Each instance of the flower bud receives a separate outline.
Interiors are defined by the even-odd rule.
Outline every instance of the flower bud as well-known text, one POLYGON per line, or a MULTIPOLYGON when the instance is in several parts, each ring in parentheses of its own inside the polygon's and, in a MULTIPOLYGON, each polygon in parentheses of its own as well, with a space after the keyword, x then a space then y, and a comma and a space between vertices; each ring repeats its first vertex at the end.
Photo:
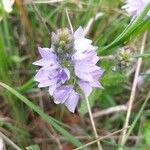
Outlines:
POLYGON ((73 47, 73 42, 74 40, 70 30, 66 28, 64 29, 59 29, 56 31, 56 35, 54 32, 52 35, 52 46, 55 51, 58 55, 61 54, 67 53, 71 53, 71 51, 73 47))
POLYGON ((117 63, 118 68, 120 69, 124 69, 128 67, 132 64, 133 60, 131 54, 132 56, 131 49, 127 46, 125 47, 123 47, 119 49, 116 57, 117 63))

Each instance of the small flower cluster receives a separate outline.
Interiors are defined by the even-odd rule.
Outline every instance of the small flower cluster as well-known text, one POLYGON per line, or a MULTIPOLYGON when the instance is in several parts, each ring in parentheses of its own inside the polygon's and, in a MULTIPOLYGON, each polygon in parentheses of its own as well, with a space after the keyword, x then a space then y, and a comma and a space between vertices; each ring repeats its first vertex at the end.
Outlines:
MULTIPOLYGON (((123 6, 124 10, 125 8, 126 10, 130 16, 137 16, 144 10, 148 3, 150 3, 150 0, 126 0, 126 5, 123 6)), ((150 13, 146 14, 149 16, 150 16, 150 13)))
POLYGON ((124 69, 130 66, 131 66, 131 63, 132 65, 134 58, 133 60, 131 49, 129 46, 124 46, 126 47, 119 48, 118 51, 116 58, 117 64, 117 66, 119 69, 120 70, 124 69))
POLYGON ((52 33, 52 39, 51 48, 43 48, 39 47, 38 49, 42 59, 32 63, 41 67, 35 76, 35 80, 39 83, 38 87, 49 87, 49 94, 54 97, 54 102, 57 104, 61 103, 65 105, 71 112, 74 112, 78 102, 81 97, 81 89, 85 96, 89 96, 93 88, 102 88, 101 84, 99 83, 99 79, 103 73, 103 70, 95 64, 99 61, 98 55, 97 57, 96 50, 98 48, 92 45, 92 41, 84 37, 84 33, 82 27, 80 27, 73 33, 67 29, 59 30, 58 29, 56 33, 52 33))

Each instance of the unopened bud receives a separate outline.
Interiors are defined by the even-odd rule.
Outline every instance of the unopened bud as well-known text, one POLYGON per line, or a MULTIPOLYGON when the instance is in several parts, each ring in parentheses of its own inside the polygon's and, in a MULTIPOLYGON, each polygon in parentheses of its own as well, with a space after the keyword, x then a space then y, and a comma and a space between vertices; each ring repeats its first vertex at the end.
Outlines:
POLYGON ((118 53, 116 57, 117 62, 117 66, 121 69, 124 69, 128 67, 132 64, 133 61, 131 60, 133 60, 131 54, 132 56, 131 49, 127 46, 125 47, 123 47, 118 50, 118 53))

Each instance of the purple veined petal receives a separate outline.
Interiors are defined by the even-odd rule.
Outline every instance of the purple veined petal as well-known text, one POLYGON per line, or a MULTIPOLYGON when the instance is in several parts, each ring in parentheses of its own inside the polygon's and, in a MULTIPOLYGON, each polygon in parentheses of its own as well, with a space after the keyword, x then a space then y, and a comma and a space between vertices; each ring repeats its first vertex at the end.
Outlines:
POLYGON ((96 53, 95 51, 88 51, 80 52, 76 51, 78 52, 74 53, 73 57, 72 55, 72 60, 75 61, 85 61, 96 64, 99 60, 99 58, 96 53))
POLYGON ((77 60, 81 58, 81 56, 86 56, 93 55, 97 55, 96 52, 96 47, 95 47, 91 45, 82 46, 84 45, 80 46, 76 46, 75 48, 76 52, 73 54, 77 56, 77 60), (78 57, 79 57, 79 58, 78 59, 78 57))
POLYGON ((96 52, 96 51, 98 47, 96 46, 94 46, 90 44, 87 50, 87 52, 91 52, 92 51, 96 52))
POLYGON ((76 61, 75 66, 75 71, 78 72, 78 71, 84 73, 89 73, 100 69, 101 68, 95 65, 96 64, 89 63, 85 61, 76 61))
POLYGON ((94 80, 93 82, 89 82, 89 84, 91 87, 98 88, 101 86, 98 80, 94 80))
POLYGON ((49 78, 54 79, 61 78, 59 76, 60 68, 56 68, 58 69, 50 70, 49 71, 49 78))
POLYGON ((96 53, 96 51, 98 47, 94 46, 90 44, 89 44, 87 48, 84 52, 93 53, 97 54, 96 53))
POLYGON ((92 72, 91 73, 91 74, 95 80, 99 80, 99 79, 102 75, 104 72, 104 70, 100 68, 101 69, 96 70, 92 72))
POLYGON ((96 80, 92 82, 89 82, 89 85, 94 88, 100 88, 105 89, 103 87, 98 80, 96 82, 96 80))
POLYGON ((56 102, 63 103, 67 100, 70 95, 72 90, 73 90, 73 86, 60 86, 62 87, 58 87, 54 92, 53 95, 56 102))
POLYGON ((61 68, 60 68, 50 71, 49 76, 47 76, 53 80, 58 81, 56 82, 61 82, 63 85, 65 82, 65 81, 69 80, 70 76, 69 70, 66 68, 65 70, 61 68))
POLYGON ((89 63, 95 64, 101 59, 97 56, 94 57, 88 60, 89 63))
POLYGON ((80 98, 78 93, 73 90, 72 91, 70 95, 67 100, 66 100, 64 104, 65 104, 65 105, 68 109, 70 112, 74 113, 76 107, 78 103, 79 99, 80 98))
POLYGON ((62 68, 58 68, 58 69, 53 70, 49 73, 49 77, 52 79, 59 81, 57 82, 66 83, 64 82, 70 79, 70 73, 68 69, 67 68, 63 69, 62 68))
POLYGON ((52 96, 54 92, 58 86, 58 84, 54 84, 50 86, 49 85, 49 90, 48 91, 51 96, 52 96))
POLYGON ((92 44, 92 40, 85 38, 80 38, 82 39, 78 39, 74 41, 75 45, 79 45, 81 46, 84 45, 82 46, 91 45, 92 44))
POLYGON ((60 77, 62 83, 64 83, 68 80, 70 79, 70 73, 68 69, 66 68, 65 68, 61 70, 60 77))
POLYGON ((77 39, 76 41, 75 39, 74 46, 75 50, 81 52, 82 52, 89 49, 91 47, 90 43, 91 45, 92 41, 88 39, 77 39))
POLYGON ((92 87, 88 84, 89 83, 81 80, 79 81, 78 82, 78 83, 80 87, 83 91, 86 97, 87 96, 88 97, 91 93, 92 91, 92 87))
POLYGON ((65 68, 63 69, 67 76, 67 80, 71 79, 70 78, 70 73, 69 69, 65 68))
POLYGON ((54 77, 53 79, 51 75, 50 77, 50 73, 53 72, 51 70, 47 70, 47 69, 43 67, 43 68, 40 69, 37 73, 34 78, 34 80, 39 82, 38 88, 39 87, 45 87, 50 86, 57 83, 57 81, 54 77))
POLYGON ((48 79, 46 80, 44 80, 40 81, 39 85, 38 86, 39 88, 51 86, 51 85, 56 84, 56 81, 48 79))
POLYGON ((99 61, 99 57, 97 55, 95 51, 92 51, 84 53, 85 57, 84 56, 84 60, 91 64, 95 64, 99 61))
POLYGON ((38 88, 39 87, 45 87, 50 86, 57 83, 57 79, 54 78, 56 77, 53 77, 51 73, 54 73, 55 72, 55 76, 57 76, 57 72, 49 70, 45 69, 44 68, 44 67, 40 69, 37 74, 36 74, 34 79, 36 79, 34 80, 39 82, 38 88))
POLYGON ((44 79, 47 79, 49 74, 49 71, 44 69, 45 68, 42 68, 39 70, 38 71, 34 78, 35 81, 40 81, 44 79))
POLYGON ((90 52, 86 52, 76 51, 72 56, 72 60, 82 60, 90 57, 91 53, 90 55, 90 52))
POLYGON ((91 74, 89 73, 83 72, 76 70, 75 71, 76 76, 83 80, 88 81, 93 81, 94 80, 91 74))
POLYGON ((80 26, 74 33, 74 35, 73 35, 75 39, 85 38, 84 37, 84 32, 82 27, 80 26))
POLYGON ((48 60, 49 59, 43 59, 43 58, 39 60, 32 63, 33 65, 44 66, 45 66, 49 65, 53 62, 48 60))
POLYGON ((53 49, 51 48, 44 48, 38 47, 38 50, 42 58, 50 59, 51 58, 56 58, 56 56, 53 52, 53 49))
POLYGON ((59 67, 59 63, 58 65, 57 61, 46 59, 41 59, 33 63, 33 65, 42 66, 47 66, 48 68, 48 66, 52 68, 56 68, 59 67))

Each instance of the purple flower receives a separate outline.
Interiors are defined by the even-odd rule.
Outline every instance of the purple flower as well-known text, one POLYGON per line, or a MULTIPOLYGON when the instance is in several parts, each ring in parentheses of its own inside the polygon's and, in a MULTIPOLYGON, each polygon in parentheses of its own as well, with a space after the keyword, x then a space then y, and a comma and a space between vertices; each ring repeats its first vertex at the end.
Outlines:
POLYGON ((74 36, 74 40, 75 38, 74 44, 75 52, 72 57, 74 64, 75 73, 78 78, 78 83, 81 89, 82 89, 86 96, 89 96, 92 91, 93 88, 102 88, 102 87, 98 80, 103 73, 103 70, 95 64, 99 61, 98 55, 97 57, 96 51, 97 47, 95 47, 92 45, 92 41, 88 39, 84 38, 84 32, 82 28, 80 27, 75 31, 74 36))
MULTIPOLYGON (((138 16, 145 8, 150 1, 150 0, 126 0, 126 5, 123 6, 124 10, 125 8, 126 10, 130 16, 138 16)), ((149 13, 146 15, 150 16, 150 13, 149 13)))
POLYGON ((51 48, 43 48, 39 47, 38 49, 40 54, 42 58, 34 63, 33 64, 41 67, 35 76, 35 81, 39 82, 38 87, 48 87, 49 94, 54 97, 54 102, 57 104, 61 103, 65 105, 71 112, 74 112, 79 100, 81 97, 81 90, 84 95, 88 97, 94 88, 102 88, 101 84, 99 83, 99 79, 103 73, 103 70, 95 64, 99 61, 99 59, 96 53, 96 47, 92 45, 92 41, 84 37, 83 29, 80 27, 72 34, 69 29, 59 30, 58 29, 57 33, 52 33, 52 41, 51 48))
POLYGON ((67 108, 72 112, 74 112, 76 106, 79 100, 79 94, 76 92, 75 91, 73 88, 73 86, 69 85, 65 85, 67 86, 61 86, 58 88, 57 89, 54 93, 54 95, 53 95, 55 99, 54 102, 57 104, 62 103, 62 104, 64 103, 67 108))

